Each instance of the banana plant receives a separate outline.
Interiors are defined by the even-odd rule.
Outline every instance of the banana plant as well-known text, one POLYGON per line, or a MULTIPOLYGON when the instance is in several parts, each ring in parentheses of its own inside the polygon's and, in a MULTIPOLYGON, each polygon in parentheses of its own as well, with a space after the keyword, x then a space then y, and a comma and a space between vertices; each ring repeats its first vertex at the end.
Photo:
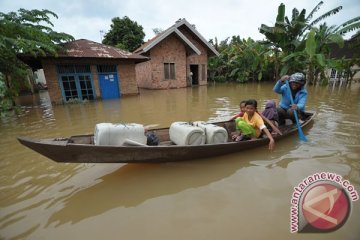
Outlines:
POLYGON ((290 54, 283 59, 282 61, 285 65, 282 71, 283 75, 289 68, 289 63, 292 62, 301 62, 306 64, 308 72, 307 76, 310 83, 310 84, 314 83, 314 75, 316 67, 324 67, 326 62, 326 59, 324 54, 320 52, 317 51, 318 47, 317 43, 315 39, 316 30, 313 28, 309 33, 307 36, 305 49, 303 51, 290 54))
POLYGON ((341 24, 333 31, 343 36, 345 34, 352 31, 356 30, 360 28, 360 16, 358 17, 356 17, 347 21, 342 24, 341 24))
MULTIPOLYGON (((267 44, 272 44, 272 47, 280 54, 276 54, 275 57, 287 56, 284 60, 277 59, 275 67, 276 69, 280 69, 280 63, 296 57, 298 59, 304 58, 303 53, 305 46, 305 40, 309 31, 317 24, 327 18, 338 13, 342 8, 342 6, 337 7, 326 12, 314 20, 312 20, 324 2, 320 1, 310 13, 306 17, 306 10, 303 8, 301 12, 295 8, 293 9, 291 19, 285 16, 285 4, 280 4, 278 8, 278 12, 275 25, 273 26, 268 26, 263 23, 259 29, 260 33, 265 34, 267 44)), ((293 63, 288 62, 282 68, 280 75, 289 70, 293 70, 297 68, 297 70, 304 70, 300 68, 305 67, 301 60, 293 63)), ((347 23, 338 29, 339 33, 347 32, 357 28, 356 19, 347 23)), ((279 76, 278 71, 276 71, 276 75, 279 76)))

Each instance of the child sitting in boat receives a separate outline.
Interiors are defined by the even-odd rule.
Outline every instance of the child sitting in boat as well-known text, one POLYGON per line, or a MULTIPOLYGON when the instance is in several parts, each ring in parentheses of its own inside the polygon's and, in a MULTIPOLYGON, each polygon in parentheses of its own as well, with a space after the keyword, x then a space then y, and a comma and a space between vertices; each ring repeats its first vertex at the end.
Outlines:
POLYGON ((245 112, 245 106, 246 100, 243 100, 241 101, 239 107, 240 105, 240 113, 239 113, 231 118, 230 121, 237 119, 235 118, 243 117, 243 116, 245 112))
POLYGON ((270 140, 269 145, 269 150, 273 150, 275 146, 275 142, 272 136, 269 131, 266 127, 262 118, 258 112, 257 111, 257 101, 254 99, 250 99, 246 101, 245 106, 245 112, 243 118, 242 116, 243 121, 241 120, 237 120, 237 123, 242 123, 237 126, 239 133, 235 134, 232 136, 233 140, 238 141, 250 139, 255 139, 260 137, 262 133, 265 133, 266 135, 269 139, 270 140), (252 130, 251 133, 248 133, 249 127, 253 128, 253 132, 252 130), (244 134, 241 132, 245 130, 246 131, 244 134))
POLYGON ((239 117, 235 119, 235 123, 236 129, 238 132, 238 134, 234 134, 232 137, 234 141, 241 141, 250 140, 254 138, 256 138, 256 133, 255 128, 248 124, 242 117, 239 117))

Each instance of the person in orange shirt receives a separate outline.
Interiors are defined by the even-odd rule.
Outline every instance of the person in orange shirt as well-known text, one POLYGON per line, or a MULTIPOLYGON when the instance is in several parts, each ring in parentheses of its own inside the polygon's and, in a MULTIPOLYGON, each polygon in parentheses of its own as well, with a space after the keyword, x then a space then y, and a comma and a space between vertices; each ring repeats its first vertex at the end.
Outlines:
MULTIPOLYGON (((243 118, 245 122, 253 128, 255 129, 255 134, 251 136, 247 136, 251 139, 259 138, 263 132, 264 132, 269 139, 269 150, 273 150, 275 147, 275 142, 272 136, 269 131, 266 127, 262 118, 258 112, 257 111, 257 101, 254 99, 250 99, 246 101, 245 106, 245 112, 243 118)), ((241 128, 240 130, 240 134, 236 135, 238 136, 233 136, 233 140, 238 141, 245 140, 243 136, 241 134, 241 128)))

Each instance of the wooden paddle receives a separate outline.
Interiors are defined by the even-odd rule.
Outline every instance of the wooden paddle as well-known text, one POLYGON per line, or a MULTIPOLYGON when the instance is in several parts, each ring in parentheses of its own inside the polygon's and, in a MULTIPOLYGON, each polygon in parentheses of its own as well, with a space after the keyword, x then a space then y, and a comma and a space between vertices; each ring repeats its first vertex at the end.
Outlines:
MULTIPOLYGON (((299 139, 305 142, 307 142, 308 141, 303 132, 300 124, 299 121, 296 109, 294 110, 292 111, 294 111, 294 115, 296 122, 296 123, 298 130, 299 139)), ((286 79, 287 90, 288 88, 288 93, 290 97, 291 104, 293 105, 294 103, 289 82, 286 79)))

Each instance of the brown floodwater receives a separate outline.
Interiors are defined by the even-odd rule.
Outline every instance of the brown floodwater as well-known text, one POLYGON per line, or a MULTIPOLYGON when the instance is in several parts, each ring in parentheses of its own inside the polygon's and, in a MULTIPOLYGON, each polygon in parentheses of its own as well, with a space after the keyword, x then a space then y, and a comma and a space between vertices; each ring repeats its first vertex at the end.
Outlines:
POLYGON ((0 117, 0 239, 360 239, 360 201, 352 202, 351 214, 344 226, 334 232, 325 234, 290 234, 290 203, 293 190, 304 178, 318 172, 333 172, 350 181, 356 190, 360 192, 360 84, 353 84, 350 88, 310 87, 307 109, 317 111, 315 122, 305 133, 309 142, 300 142, 296 134, 276 143, 276 151, 270 152, 264 147, 225 156, 184 162, 153 164, 70 164, 56 163, 20 145, 16 140, 16 136, 45 137, 59 137, 92 132, 97 122, 156 124, 160 127, 167 127, 174 121, 225 120, 237 112, 240 99, 256 98, 262 108, 266 99, 279 99, 278 95, 272 92, 272 83, 256 84, 220 84, 183 89, 150 91, 144 89, 139 96, 124 97, 119 100, 101 101, 79 104, 51 106, 47 92, 42 92, 38 95, 21 97, 17 101, 23 106, 20 114, 0 117))

